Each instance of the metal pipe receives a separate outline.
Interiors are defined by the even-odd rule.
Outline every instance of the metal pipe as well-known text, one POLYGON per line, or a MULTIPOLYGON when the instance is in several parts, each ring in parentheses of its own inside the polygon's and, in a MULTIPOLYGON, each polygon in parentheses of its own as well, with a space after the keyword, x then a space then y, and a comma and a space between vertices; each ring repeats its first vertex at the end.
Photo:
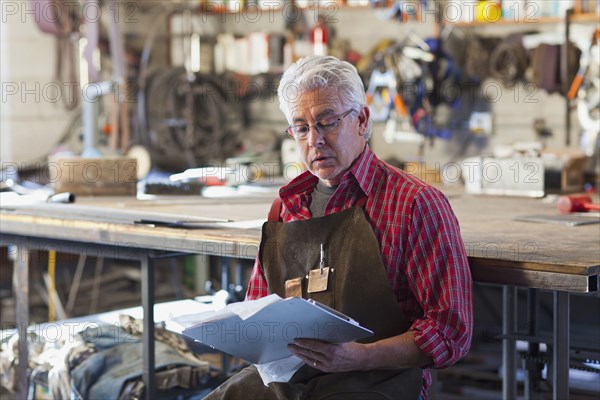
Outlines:
POLYGON ((111 81, 89 83, 82 91, 82 104, 83 110, 82 114, 83 120, 83 137, 84 149, 82 153, 83 157, 91 158, 99 156, 100 152, 97 150, 96 145, 98 126, 98 102, 101 97, 112 92, 114 88, 115 83, 111 81))

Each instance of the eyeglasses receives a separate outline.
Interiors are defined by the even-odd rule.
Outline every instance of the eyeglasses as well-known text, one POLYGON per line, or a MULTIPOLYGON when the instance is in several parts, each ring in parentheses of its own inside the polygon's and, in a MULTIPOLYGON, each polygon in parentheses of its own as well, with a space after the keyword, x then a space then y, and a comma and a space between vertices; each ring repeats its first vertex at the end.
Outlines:
POLYGON ((305 124, 292 125, 287 128, 286 132, 292 137, 298 140, 302 140, 308 137, 309 132, 311 127, 314 127, 321 135, 325 135, 329 133, 334 131, 338 126, 341 120, 347 116, 352 112, 356 110, 351 109, 338 116, 326 117, 317 122, 313 125, 305 124))

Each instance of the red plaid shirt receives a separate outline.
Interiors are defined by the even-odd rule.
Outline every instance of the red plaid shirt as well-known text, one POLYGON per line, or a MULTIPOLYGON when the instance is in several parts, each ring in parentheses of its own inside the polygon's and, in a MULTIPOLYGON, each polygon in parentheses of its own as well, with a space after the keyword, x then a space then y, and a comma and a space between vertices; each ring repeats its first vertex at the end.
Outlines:
MULTIPOLYGON (((352 207, 363 197, 367 197, 364 207, 367 217, 380 244, 383 260, 389 280, 406 318, 412 322, 410 330, 414 331, 416 344, 422 352, 432 357, 434 367, 441 368, 449 366, 465 356, 470 346, 472 331, 472 318, 471 277, 465 249, 460 234, 459 225, 446 197, 437 189, 381 161, 367 147, 344 175, 339 186, 328 203, 324 215, 332 214, 352 207)), ((282 208, 280 219, 285 222, 311 218, 309 207, 311 195, 319 178, 306 171, 281 189, 282 208)), ((269 293, 260 264, 257 259, 248 287, 247 299, 257 299, 269 293)), ((430 374, 424 369, 424 385, 422 393, 424 397, 431 381, 430 374)))

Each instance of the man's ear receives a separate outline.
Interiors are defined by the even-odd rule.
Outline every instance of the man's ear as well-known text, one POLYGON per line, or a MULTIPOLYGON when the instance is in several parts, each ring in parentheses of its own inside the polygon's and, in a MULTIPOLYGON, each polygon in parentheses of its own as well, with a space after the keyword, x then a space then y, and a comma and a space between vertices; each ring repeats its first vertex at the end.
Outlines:
POLYGON ((360 110, 358 115, 359 127, 359 131, 360 135, 365 135, 367 131, 368 127, 368 123, 370 116, 370 109, 365 104, 360 110))

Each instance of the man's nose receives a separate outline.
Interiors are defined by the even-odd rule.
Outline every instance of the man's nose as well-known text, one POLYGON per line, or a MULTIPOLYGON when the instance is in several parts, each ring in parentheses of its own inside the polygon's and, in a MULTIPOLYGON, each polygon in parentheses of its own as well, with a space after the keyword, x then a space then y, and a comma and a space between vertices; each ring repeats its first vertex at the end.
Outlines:
POLYGON ((309 126, 309 129, 308 142, 311 147, 319 147, 324 145, 325 143, 324 134, 323 136, 315 124, 314 126, 309 126))

